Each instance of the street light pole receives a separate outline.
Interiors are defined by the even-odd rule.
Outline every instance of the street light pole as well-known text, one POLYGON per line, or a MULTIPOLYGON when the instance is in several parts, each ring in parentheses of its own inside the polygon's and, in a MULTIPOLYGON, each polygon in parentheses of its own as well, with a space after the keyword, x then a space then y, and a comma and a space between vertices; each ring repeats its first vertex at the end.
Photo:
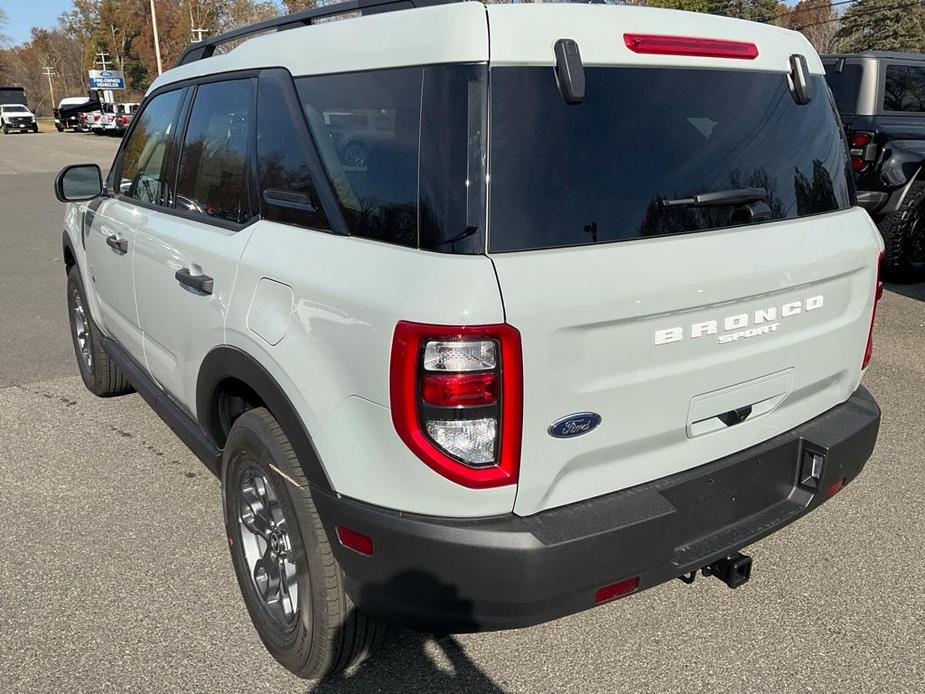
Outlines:
POLYGON ((159 43, 157 23, 155 3, 155 0, 150 0, 150 5, 152 17, 152 22, 154 43, 156 58, 158 74, 162 74, 162 63, 159 43))

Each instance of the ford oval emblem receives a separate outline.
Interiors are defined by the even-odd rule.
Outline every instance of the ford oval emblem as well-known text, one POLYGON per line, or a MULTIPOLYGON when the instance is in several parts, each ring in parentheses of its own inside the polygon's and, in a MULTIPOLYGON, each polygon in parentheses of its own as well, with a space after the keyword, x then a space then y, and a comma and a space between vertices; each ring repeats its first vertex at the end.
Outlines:
POLYGON ((602 420, 601 416, 596 413, 590 412, 582 412, 569 415, 556 421, 549 427, 548 431, 549 435, 558 438, 569 438, 582 435, 590 432, 600 425, 602 420))

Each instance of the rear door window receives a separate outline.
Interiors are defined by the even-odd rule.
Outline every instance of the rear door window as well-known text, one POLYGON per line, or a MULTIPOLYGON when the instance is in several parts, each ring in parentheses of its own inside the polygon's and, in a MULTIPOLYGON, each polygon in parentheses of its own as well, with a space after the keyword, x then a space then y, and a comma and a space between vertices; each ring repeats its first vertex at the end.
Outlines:
POLYGON ((850 207, 846 145, 821 77, 815 77, 816 97, 807 105, 796 104, 784 74, 723 70, 586 67, 587 96, 581 105, 567 105, 560 94, 552 71, 543 67, 501 67, 491 70, 491 161, 489 249, 496 252, 604 243, 795 218, 850 207), (681 202, 699 194, 746 189, 759 190, 765 199, 746 205, 695 206, 681 202))
POLYGON ((888 65, 886 69, 884 89, 884 110, 894 112, 925 112, 925 67, 894 65, 888 65))
POLYGON ((234 224, 244 224, 255 215, 248 172, 248 155, 253 116, 255 79, 239 79, 229 81, 206 83, 197 88, 182 146, 177 184, 176 208, 219 221, 234 224))

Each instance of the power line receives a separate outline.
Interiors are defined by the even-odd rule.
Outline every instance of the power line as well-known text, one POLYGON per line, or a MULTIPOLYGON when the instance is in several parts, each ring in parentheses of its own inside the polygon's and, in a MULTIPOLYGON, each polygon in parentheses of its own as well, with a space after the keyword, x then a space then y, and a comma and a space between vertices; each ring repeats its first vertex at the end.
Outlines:
MULTIPOLYGON (((925 0, 913 0, 915 1, 886 6, 882 6, 865 10, 859 10, 852 15, 857 16, 876 14, 887 11, 908 8, 906 7, 922 6, 925 0)), ((839 21, 843 18, 836 18, 828 20, 816 22, 794 27, 795 30, 801 30, 815 26, 819 26, 839 21)))
POLYGON ((836 2, 831 2, 826 6, 807 7, 799 9, 795 9, 790 11, 767 17, 758 21, 766 22, 771 21, 795 14, 824 10, 828 7, 832 8, 843 5, 850 4, 857 2, 859 0, 840 0, 836 2))

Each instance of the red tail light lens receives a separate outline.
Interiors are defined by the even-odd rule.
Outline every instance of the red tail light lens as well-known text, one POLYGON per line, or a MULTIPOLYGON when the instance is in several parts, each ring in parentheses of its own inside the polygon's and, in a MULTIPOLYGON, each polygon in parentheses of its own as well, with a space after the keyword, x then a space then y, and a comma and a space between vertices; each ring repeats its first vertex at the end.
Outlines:
POLYGON ((867 164, 861 157, 857 156, 851 156, 851 167, 855 172, 859 172, 866 168, 867 164))
POLYGON ((880 268, 884 255, 882 251, 878 256, 877 265, 876 283, 875 287, 873 307, 868 338, 862 365, 862 369, 866 369, 872 360, 873 348, 873 337, 877 308, 878 303, 882 296, 883 292, 883 282, 881 281, 880 268))
POLYGON ((475 405, 489 405, 495 403, 498 398, 498 379, 494 373, 483 374, 429 375, 424 378, 422 393, 423 399, 427 403, 443 407, 461 407, 475 405))
POLYGON ((480 326, 447 326, 400 322, 396 327, 393 339, 390 369, 390 396, 393 424, 401 439, 423 462, 440 474, 468 488, 487 488, 516 483, 520 456, 522 419, 522 359, 520 333, 507 324, 480 326))
POLYGON ((752 43, 724 40, 662 35, 634 34, 624 34, 625 45, 633 52, 641 54, 657 54, 740 59, 751 60, 756 59, 759 53, 757 46, 752 43))
POLYGON ((864 147, 873 141, 873 134, 868 132, 856 131, 851 134, 850 139, 850 143, 852 147, 864 147))

